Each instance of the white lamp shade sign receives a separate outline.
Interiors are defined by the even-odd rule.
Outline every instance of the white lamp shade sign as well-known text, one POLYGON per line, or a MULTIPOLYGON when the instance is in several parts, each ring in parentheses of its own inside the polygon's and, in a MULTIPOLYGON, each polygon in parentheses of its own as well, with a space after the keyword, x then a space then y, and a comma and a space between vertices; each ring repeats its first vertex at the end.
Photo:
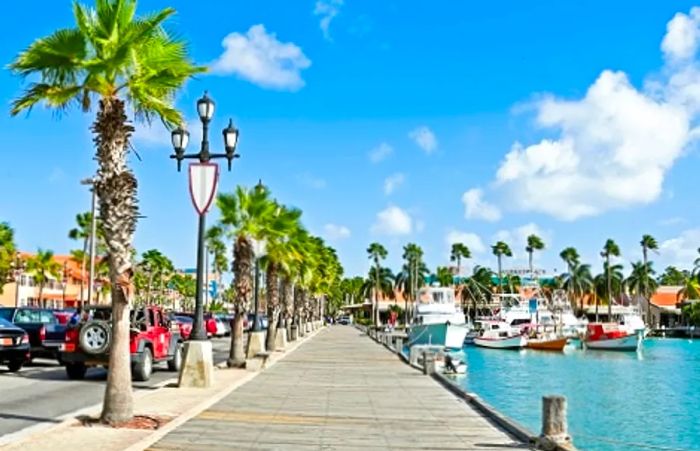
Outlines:
POLYGON ((194 206, 199 215, 205 214, 208 210, 215 196, 218 182, 218 165, 211 163, 192 163, 189 167, 189 187, 192 200, 194 206))

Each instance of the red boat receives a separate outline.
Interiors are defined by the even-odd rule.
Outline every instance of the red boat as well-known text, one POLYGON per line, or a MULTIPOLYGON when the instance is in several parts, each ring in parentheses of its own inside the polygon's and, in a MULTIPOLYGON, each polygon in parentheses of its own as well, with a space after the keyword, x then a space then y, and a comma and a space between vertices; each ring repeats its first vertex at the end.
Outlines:
POLYGON ((619 325, 615 323, 592 323, 587 325, 587 333, 584 342, 586 348, 598 350, 636 351, 640 348, 643 336, 639 333, 629 333, 625 330, 621 329, 619 325))

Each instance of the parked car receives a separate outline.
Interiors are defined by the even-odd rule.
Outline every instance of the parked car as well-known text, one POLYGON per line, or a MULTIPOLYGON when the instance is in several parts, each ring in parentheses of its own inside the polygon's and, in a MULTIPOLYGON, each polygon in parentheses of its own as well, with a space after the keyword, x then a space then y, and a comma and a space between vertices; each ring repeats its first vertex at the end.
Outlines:
POLYGON ((10 372, 16 372, 20 370, 24 363, 30 359, 30 341, 27 332, 7 320, 0 318, 0 364, 7 365, 10 372))
MULTIPOLYGON (((131 311, 130 353, 133 379, 139 381, 147 381, 152 373, 154 363, 167 362, 169 371, 179 371, 182 361, 182 338, 177 325, 171 322, 159 306, 148 306, 131 311)), ((109 358, 109 352, 112 342, 111 315, 111 306, 92 306, 84 309, 79 322, 67 329, 65 340, 60 356, 65 365, 67 374, 70 379, 83 379, 88 368, 107 365, 109 358)))
POLYGON ((352 324, 351 318, 347 315, 343 315, 339 316, 337 320, 336 319, 337 324, 345 325, 349 325, 352 324))
POLYGON ((226 314, 222 314, 218 313, 213 315, 217 322, 217 331, 223 332, 222 336, 230 336, 232 328, 231 325, 231 319, 226 314))
POLYGON ((0 308, 0 318, 4 319, 14 324, 27 332, 30 343, 30 359, 38 357, 42 357, 54 359, 59 359, 59 355, 60 347, 64 342, 66 330, 66 326, 59 324, 58 320, 51 310, 46 309, 23 307, 17 308, 0 308))
MULTIPOLYGON (((210 313, 204 313, 203 317, 205 330, 207 334, 207 337, 211 337, 216 336, 219 330, 216 320, 210 313)), ((179 312, 174 314, 177 316, 182 316, 191 318, 194 322, 194 313, 186 312, 179 312)))
MULTIPOLYGON (((267 316, 263 314, 259 314, 258 318, 259 324, 259 330, 267 330, 268 326, 268 320, 267 316)), ((248 313, 247 321, 244 325, 245 330, 248 331, 252 330, 255 319, 255 315, 252 313, 248 313)))
POLYGON ((177 315, 172 315, 171 320, 175 322, 178 326, 183 340, 188 340, 191 334, 193 326, 193 319, 187 316, 177 315))

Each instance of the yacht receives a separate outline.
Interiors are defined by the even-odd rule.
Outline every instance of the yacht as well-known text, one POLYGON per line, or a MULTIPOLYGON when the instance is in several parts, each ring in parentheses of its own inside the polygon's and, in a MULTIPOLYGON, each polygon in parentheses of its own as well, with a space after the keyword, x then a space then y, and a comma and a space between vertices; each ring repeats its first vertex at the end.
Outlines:
POLYGON ((424 287, 419 290, 413 313, 413 319, 409 331, 409 346, 418 345, 431 345, 440 346, 451 349, 461 349, 466 335, 469 330, 464 314, 456 301, 454 289, 447 287, 424 287))
POLYGON ((527 338, 517 328, 511 327, 508 323, 501 321, 481 321, 482 329, 479 335, 474 338, 473 343, 477 346, 498 349, 519 349, 527 346, 527 338))
POLYGON ((538 297, 526 298, 519 294, 502 294, 494 296, 499 300, 500 308, 497 318, 514 327, 521 328, 530 328, 538 326, 550 327, 554 327, 556 324, 552 313, 547 306, 548 302, 544 297, 538 297))

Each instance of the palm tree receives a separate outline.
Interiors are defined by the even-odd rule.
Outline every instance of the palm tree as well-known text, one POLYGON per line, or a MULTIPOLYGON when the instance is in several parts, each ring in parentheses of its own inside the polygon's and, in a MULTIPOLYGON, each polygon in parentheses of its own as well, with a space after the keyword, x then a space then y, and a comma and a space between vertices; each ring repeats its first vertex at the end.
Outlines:
POLYGON ((224 242, 224 232, 222 228, 218 226, 212 226, 207 231, 205 236, 206 244, 209 254, 213 256, 212 269, 216 276, 217 283, 220 283, 222 274, 228 271, 229 265, 226 246, 224 242))
MULTIPOLYGON (((608 321, 612 321, 612 302, 613 300, 611 282, 612 284, 611 275, 611 271, 607 271, 610 266, 610 256, 619 257, 620 255, 620 251, 619 247, 612 239, 608 239, 605 244, 603 250, 600 255, 605 259, 605 272, 607 279, 608 312, 608 321)), ((596 323, 598 320, 598 305, 596 302, 596 323)))
MULTIPOLYGON (((570 278, 573 274, 573 270, 574 266, 578 264, 579 260, 579 255, 576 249, 572 247, 567 247, 561 251, 559 255, 566 264, 567 266, 567 272, 570 278)), ((581 297, 580 309, 583 310, 583 300, 581 297)), ((575 283, 570 284, 570 288, 574 288, 575 283)), ((568 293, 571 295, 574 293, 568 293)))
POLYGON ((534 280, 533 257, 534 251, 544 249, 545 245, 542 239, 538 235, 532 234, 527 237, 527 242, 526 251, 529 257, 529 264, 530 276, 532 280, 534 280))
POLYGON ((80 296, 81 301, 83 300, 84 286, 84 280, 86 272, 86 259, 89 240, 91 233, 91 228, 92 216, 91 212, 87 212, 83 213, 76 214, 76 222, 77 226, 69 231, 68 235, 70 239, 77 241, 81 239, 83 243, 81 263, 80 296))
POLYGON ((248 189, 238 186, 232 194, 221 193, 217 198, 217 205, 221 214, 220 224, 223 229, 233 240, 233 267, 235 292, 234 305, 234 325, 231 337, 231 345, 229 358, 227 362, 230 367, 239 367, 245 364, 245 356, 243 342, 243 321, 248 309, 248 303, 253 293, 253 285, 252 276, 255 256, 253 250, 252 240, 262 240, 269 236, 268 229, 277 211, 277 205, 270 199, 268 190, 261 185, 248 189))
POLYGON ((39 249, 36 255, 31 257, 27 261, 27 271, 32 273, 34 280, 39 286, 39 294, 38 301, 40 306, 43 306, 43 290, 46 283, 50 278, 59 279, 61 276, 62 266, 54 259, 54 255, 52 251, 39 249))
POLYGON ((425 276, 428 272, 428 269, 422 261, 423 251, 421 247, 414 243, 409 243, 403 247, 403 253, 402 257, 405 263, 401 272, 397 277, 397 286, 400 286, 404 295, 405 306, 404 311, 404 324, 408 324, 409 318, 408 296, 410 295, 412 302, 415 302, 417 289, 421 286, 425 276))
POLYGON ((373 293, 376 300, 378 297, 378 293, 389 299, 393 298, 394 290, 393 291, 395 277, 390 269, 385 267, 371 267, 370 269, 362 290, 363 296, 369 298, 373 293))
POLYGON ((134 129, 127 115, 127 101, 137 118, 150 121, 155 116, 171 127, 182 123, 182 116, 173 105, 175 93, 191 76, 205 70, 192 64, 188 58, 185 43, 170 35, 163 27, 163 22, 175 12, 171 7, 144 17, 135 16, 136 0, 98 0, 94 10, 75 3, 73 8, 76 27, 59 29, 48 37, 36 40, 9 65, 13 73, 35 81, 13 103, 11 113, 15 115, 40 103, 61 111, 74 104, 87 112, 97 100, 98 111, 92 127, 98 164, 97 181, 94 187, 100 203, 100 214, 105 234, 112 287, 122 287, 113 291, 112 297, 113 339, 110 351, 109 370, 101 419, 105 423, 126 422, 133 417, 133 397, 131 384, 129 342, 130 319, 128 294, 132 279, 131 252, 137 217, 137 180, 127 164, 130 137, 134 129))
POLYGON ((435 278, 442 287, 447 287, 452 285, 454 281, 454 277, 452 273, 448 267, 438 267, 435 276, 435 278))
POLYGON ((498 265, 498 277, 499 293, 503 293, 502 280, 502 256, 512 257, 512 252, 510 248, 506 243, 502 241, 498 241, 496 244, 491 246, 493 254, 497 257, 498 265))
MULTIPOLYGON (((647 264, 648 262, 648 250, 658 250, 658 244, 655 238, 652 235, 644 234, 640 242, 643 254, 643 264, 645 268, 650 269, 647 264)), ((652 293, 646 285, 652 285, 653 280, 648 280, 649 273, 647 270, 644 274, 643 284, 645 285, 642 291, 644 294, 642 295, 645 299, 647 307, 647 325, 651 327, 651 302, 650 298, 652 293)))
MULTIPOLYGON (((387 257, 387 251, 380 243, 374 242, 369 245, 367 252, 370 259, 373 260, 376 274, 380 274, 380 262, 387 257)), ((379 323, 379 301, 378 296, 381 288, 379 284, 380 280, 380 277, 375 277, 375 283, 376 281, 375 289, 373 311, 373 320, 376 327, 379 323)))
POLYGON ((457 261, 457 272, 458 278, 461 274, 461 262, 462 258, 471 258, 471 253, 469 249, 465 244, 461 243, 453 243, 451 248, 450 261, 457 261))
MULTIPOLYGON (((658 287, 658 284, 653 276, 655 273, 652 262, 637 262, 632 264, 632 270, 625 283, 631 294, 646 299, 649 303, 649 300, 658 287)), ((650 310, 647 310, 647 315, 650 315, 650 310)), ((647 316, 648 320, 650 324, 650 316, 647 316)))
POLYGON ((16 255, 16 247, 14 241, 14 231, 7 222, 0 222, 0 294, 2 294, 4 284, 13 277, 13 266, 16 255))
POLYGON ((280 276, 283 265, 288 265, 293 258, 293 249, 288 242, 289 238, 300 225, 301 210, 292 209, 281 206, 272 201, 276 207, 275 214, 269 217, 270 222, 265 229, 266 251, 266 285, 268 325, 266 340, 266 348, 269 353, 275 350, 277 328, 279 323, 280 309, 280 298, 279 294, 280 276))
POLYGON ((146 303, 152 303, 153 285, 154 280, 158 281, 160 300, 163 301, 165 284, 166 280, 169 279, 174 271, 174 266, 171 260, 157 249, 150 249, 142 254, 141 261, 137 268, 144 271, 148 278, 148 282, 146 299, 146 303))
POLYGON ((562 284, 571 295, 572 308, 576 308, 576 300, 578 297, 579 303, 578 307, 580 311, 584 311, 583 304, 584 295, 594 287, 590 264, 581 264, 577 262, 573 262, 568 272, 562 276, 562 284))

